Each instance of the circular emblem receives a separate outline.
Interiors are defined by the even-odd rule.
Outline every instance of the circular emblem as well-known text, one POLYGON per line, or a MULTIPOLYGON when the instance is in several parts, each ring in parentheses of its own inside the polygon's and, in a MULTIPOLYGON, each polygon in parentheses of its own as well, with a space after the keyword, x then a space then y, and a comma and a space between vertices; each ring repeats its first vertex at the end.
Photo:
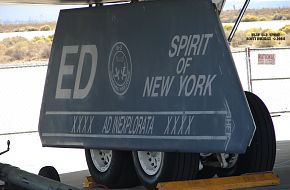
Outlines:
POLYGON ((126 46, 123 42, 118 42, 116 43, 115 43, 111 50, 109 58, 108 67, 108 71, 110 82, 114 92, 118 95, 124 95, 127 91, 129 87, 131 79, 132 71, 132 66, 130 54, 128 49, 126 46))

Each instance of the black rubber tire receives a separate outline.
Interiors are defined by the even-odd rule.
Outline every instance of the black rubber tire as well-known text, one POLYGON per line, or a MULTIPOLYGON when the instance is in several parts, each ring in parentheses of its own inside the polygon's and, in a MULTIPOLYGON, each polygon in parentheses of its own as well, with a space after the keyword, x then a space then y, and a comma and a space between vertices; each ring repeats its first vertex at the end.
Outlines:
POLYGON ((275 162, 276 152, 276 141, 274 127, 272 121, 271 116, 267 108, 263 102, 259 97, 254 94, 249 92, 245 92, 246 97, 251 111, 256 125, 256 130, 250 146, 247 150, 245 154, 240 154, 238 158, 237 162, 234 167, 227 169, 219 169, 217 173, 220 177, 240 175, 246 173, 272 171, 275 162))
POLYGON ((56 169, 52 166, 44 166, 46 167, 42 167, 39 172, 38 175, 54 180, 60 182, 60 178, 59 174, 56 169))
POLYGON ((207 179, 211 178, 215 176, 217 172, 216 170, 218 170, 214 167, 204 166, 203 167, 202 169, 198 171, 197 176, 196 178, 199 179, 207 179))
POLYGON ((131 151, 120 151, 112 150, 112 158, 111 163, 107 171, 103 172, 100 172, 95 166, 92 160, 90 150, 86 149, 88 150, 85 150, 85 154, 87 163, 90 173, 97 184, 104 185, 110 188, 124 188, 133 187, 139 185, 140 183, 134 169, 131 151))
POLYGON ((188 180, 193 179, 195 178, 198 171, 199 163, 199 154, 189 153, 169 153, 165 152, 159 170, 156 174, 151 176, 145 173, 140 164, 138 156, 137 151, 133 151, 133 158, 135 169, 140 180, 143 185, 149 190, 156 189, 156 187, 159 182, 170 181, 188 180))

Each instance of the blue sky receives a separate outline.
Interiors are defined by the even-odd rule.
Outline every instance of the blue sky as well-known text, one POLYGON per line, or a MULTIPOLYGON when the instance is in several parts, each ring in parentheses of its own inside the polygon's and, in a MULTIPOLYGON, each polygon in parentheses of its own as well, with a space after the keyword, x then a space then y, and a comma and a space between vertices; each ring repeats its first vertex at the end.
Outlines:
POLYGON ((56 21, 58 16, 59 10, 64 9, 73 8, 77 6, 73 5, 75 6, 53 5, 0 5, 0 21, 1 23, 10 22, 17 22, 29 21, 33 22, 44 21, 56 21))
MULTIPOLYGON (((78 6, 72 6, 40 5, 13 5, 0 5, 0 23, 7 23, 11 22, 15 23, 28 22, 34 22, 53 21, 57 21, 58 14, 60 9, 65 9, 77 7, 78 6)), ((250 8, 279 7, 290 7, 290 0, 251 0, 249 7, 250 8)), ((241 8, 243 4, 244 0, 227 0, 226 2, 225 9, 233 9, 234 6, 237 9, 241 8)))

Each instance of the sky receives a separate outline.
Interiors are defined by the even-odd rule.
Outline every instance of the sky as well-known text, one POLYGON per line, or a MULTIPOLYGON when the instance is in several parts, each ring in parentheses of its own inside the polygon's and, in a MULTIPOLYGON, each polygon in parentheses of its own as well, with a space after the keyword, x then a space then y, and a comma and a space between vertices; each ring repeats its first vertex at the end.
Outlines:
MULTIPOLYGON (((56 21, 58 16, 59 10, 62 9, 74 8, 78 6, 73 5, 69 6, 68 5, 64 6, 64 5, 60 6, 52 5, 15 5, 9 4, 11 5, 0 5, 0 24, 11 23, 35 22, 56 21)), ((249 8, 263 8, 276 7, 274 8, 283 7, 290 7, 290 0, 251 0, 250 5, 249 3, 249 8)), ((228 10, 229 9, 240 9, 243 5, 244 0, 227 0, 224 9, 228 10)))
POLYGON ((13 5, 9 4, 11 5, 0 5, 0 23, 4 23, 15 22, 15 23, 20 22, 18 23, 25 22, 33 22, 52 21, 56 21, 58 17, 58 14, 61 9, 65 9, 74 8, 78 6, 72 5, 30 5, 13 5))

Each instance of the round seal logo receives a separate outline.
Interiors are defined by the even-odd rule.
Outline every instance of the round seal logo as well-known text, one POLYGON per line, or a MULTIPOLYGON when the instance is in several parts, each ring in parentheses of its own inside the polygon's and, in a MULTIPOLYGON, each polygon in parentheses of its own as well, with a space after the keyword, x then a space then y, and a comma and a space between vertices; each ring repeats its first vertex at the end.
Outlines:
POLYGON ((118 95, 124 95, 127 91, 129 87, 131 80, 132 70, 132 66, 130 53, 126 45, 122 42, 118 42, 113 45, 113 46, 110 53, 108 65, 108 72, 111 85, 114 92, 118 95))

